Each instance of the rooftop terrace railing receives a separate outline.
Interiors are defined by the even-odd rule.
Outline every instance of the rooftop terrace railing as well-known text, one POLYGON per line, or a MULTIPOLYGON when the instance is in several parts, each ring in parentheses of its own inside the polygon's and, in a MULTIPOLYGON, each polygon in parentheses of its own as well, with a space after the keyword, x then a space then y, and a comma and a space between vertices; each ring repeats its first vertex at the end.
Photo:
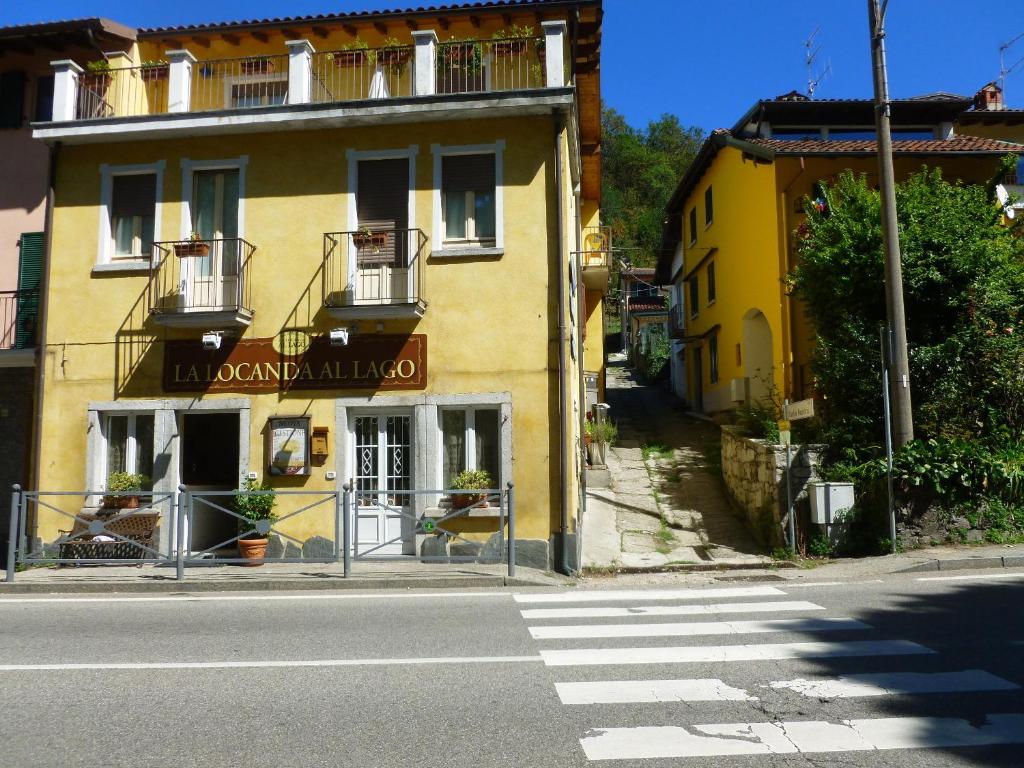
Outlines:
POLYGON ((0 350, 27 349, 36 347, 38 332, 39 298, 39 289, 0 291, 0 350))
POLYGON ((71 60, 55 61, 53 121, 59 122, 156 116, 168 113, 197 113, 248 108, 456 94, 564 87, 566 83, 565 22, 543 22, 543 36, 511 38, 439 41, 434 31, 413 31, 413 45, 400 44, 374 48, 354 47, 317 53, 307 40, 288 40, 286 53, 223 59, 198 60, 189 50, 166 51, 166 60, 143 65, 119 66, 130 59, 121 54, 115 64, 85 71, 71 60))

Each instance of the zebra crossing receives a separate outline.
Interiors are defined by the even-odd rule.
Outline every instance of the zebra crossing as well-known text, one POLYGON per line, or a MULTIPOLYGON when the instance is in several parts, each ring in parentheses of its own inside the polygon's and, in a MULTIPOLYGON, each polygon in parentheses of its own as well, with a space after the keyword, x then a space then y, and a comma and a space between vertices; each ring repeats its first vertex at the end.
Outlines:
POLYGON ((588 761, 834 753, 857 751, 975 747, 1024 743, 1024 713, 991 712, 981 719, 937 716, 933 707, 913 716, 865 716, 864 702, 895 696, 931 697, 1018 691, 1021 686, 982 669, 952 669, 936 650, 907 639, 888 637, 867 622, 847 616, 823 616, 825 607, 806 599, 791 599, 785 590, 770 585, 733 588, 618 590, 515 594, 514 598, 545 665, 550 668, 561 704, 583 714, 587 727, 579 733, 579 743, 588 761), (854 709, 848 717, 823 719, 769 715, 755 705, 770 697, 791 697, 792 702, 824 701, 854 709), (845 672, 835 677, 807 673, 807 666, 826 663, 845 672), (794 677, 784 674, 792 665, 801 673, 794 677))

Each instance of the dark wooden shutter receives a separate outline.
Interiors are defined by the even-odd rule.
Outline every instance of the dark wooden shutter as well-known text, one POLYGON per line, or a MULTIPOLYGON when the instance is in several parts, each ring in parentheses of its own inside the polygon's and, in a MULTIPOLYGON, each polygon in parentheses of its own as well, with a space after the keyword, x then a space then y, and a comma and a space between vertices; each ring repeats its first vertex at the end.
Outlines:
POLYGON ((47 122, 52 121, 54 86, 54 75, 41 75, 36 78, 36 100, 34 114, 34 120, 37 122, 47 122))
POLYGON ((359 265, 390 264, 400 267, 406 266, 407 250, 408 205, 409 183, 409 160, 403 159, 369 160, 359 161, 357 199, 357 215, 359 228, 388 232, 384 245, 356 246, 356 253, 359 265))
POLYGON ((17 326, 15 336, 15 348, 25 348, 35 346, 38 323, 38 314, 44 259, 45 236, 43 232, 22 233, 20 239, 17 314, 17 326))
POLYGON ((10 71, 0 73, 0 128, 18 128, 22 126, 24 119, 24 103, 26 76, 23 71, 10 71))
POLYGON ((125 216, 154 216, 155 208, 156 174, 134 174, 113 177, 112 200, 112 215, 116 217, 125 216))
POLYGON ((442 192, 495 191, 495 154, 477 154, 475 155, 451 155, 442 157, 442 192))

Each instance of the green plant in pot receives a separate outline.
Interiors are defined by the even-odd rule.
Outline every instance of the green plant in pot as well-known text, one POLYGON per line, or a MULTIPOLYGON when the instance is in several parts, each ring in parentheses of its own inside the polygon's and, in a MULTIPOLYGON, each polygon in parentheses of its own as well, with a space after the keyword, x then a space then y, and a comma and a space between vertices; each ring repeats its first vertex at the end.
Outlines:
POLYGON ((106 485, 106 490, 110 495, 103 496, 102 507, 109 509, 133 509, 139 507, 139 497, 149 482, 149 478, 142 474, 123 472, 114 472, 109 475, 106 485))
POLYGON ((585 428, 585 433, 590 439, 586 446, 591 465, 606 465, 607 448, 617 437, 617 427, 609 419, 601 422, 587 421, 585 428))
MULTIPOLYGON (((233 508, 240 517, 239 524, 239 556, 247 559, 262 561, 265 555, 268 543, 267 534, 277 518, 272 512, 276 502, 274 490, 267 483, 247 479, 240 493, 233 498, 233 508)), ((261 565, 262 562, 245 563, 251 566, 261 565)))
POLYGON ((456 509, 463 509, 473 506, 486 506, 487 493, 479 492, 493 488, 493 480, 489 472, 485 470, 466 470, 457 474, 451 482, 451 491, 467 491, 463 493, 453 493, 451 498, 452 506, 456 509))

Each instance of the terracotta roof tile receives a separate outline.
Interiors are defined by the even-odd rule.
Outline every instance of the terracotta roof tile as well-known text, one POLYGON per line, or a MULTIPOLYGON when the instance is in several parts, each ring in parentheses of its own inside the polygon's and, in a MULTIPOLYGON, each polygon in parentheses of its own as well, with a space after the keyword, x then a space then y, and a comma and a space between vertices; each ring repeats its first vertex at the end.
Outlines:
MULTIPOLYGON (((1014 152, 1024 152, 1024 145, 986 138, 964 136, 948 139, 910 140, 893 140, 894 154, 945 154, 958 153, 981 154, 1004 154, 1014 152)), ((780 155, 800 155, 821 154, 838 155, 873 154, 877 152, 877 143, 873 140, 844 140, 836 141, 814 140, 791 140, 752 138, 743 140, 755 145, 765 147, 780 155)))

